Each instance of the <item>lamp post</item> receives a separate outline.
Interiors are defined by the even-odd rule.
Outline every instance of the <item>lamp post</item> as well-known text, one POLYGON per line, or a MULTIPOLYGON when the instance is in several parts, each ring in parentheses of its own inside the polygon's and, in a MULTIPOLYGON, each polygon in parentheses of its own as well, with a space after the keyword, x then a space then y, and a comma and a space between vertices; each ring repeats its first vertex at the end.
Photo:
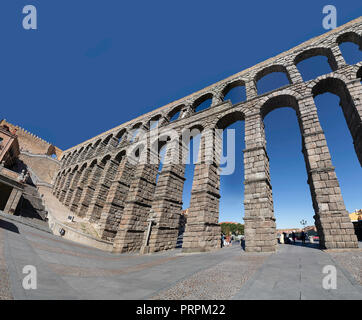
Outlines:
POLYGON ((307 223, 308 222, 304 219, 303 218, 300 222, 303 227, 303 231, 304 230, 305 226, 307 223))

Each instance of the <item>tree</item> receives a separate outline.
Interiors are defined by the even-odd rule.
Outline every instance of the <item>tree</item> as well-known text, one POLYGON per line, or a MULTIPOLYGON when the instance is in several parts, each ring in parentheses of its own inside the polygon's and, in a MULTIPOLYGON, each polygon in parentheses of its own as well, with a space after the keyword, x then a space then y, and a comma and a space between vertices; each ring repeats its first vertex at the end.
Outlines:
POLYGON ((222 233, 228 236, 229 235, 233 234, 236 235, 243 235, 244 233, 244 225, 239 223, 222 223, 220 224, 222 233))

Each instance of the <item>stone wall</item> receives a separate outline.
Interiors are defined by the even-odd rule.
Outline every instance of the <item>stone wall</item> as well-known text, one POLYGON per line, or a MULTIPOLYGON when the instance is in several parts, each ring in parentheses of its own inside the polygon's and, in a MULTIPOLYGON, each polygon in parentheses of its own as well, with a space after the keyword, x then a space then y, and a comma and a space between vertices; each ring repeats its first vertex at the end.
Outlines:
POLYGON ((36 155, 26 152, 22 151, 19 156, 19 160, 23 162, 32 173, 35 174, 38 179, 34 181, 36 185, 38 182, 43 183, 52 184, 56 174, 60 168, 60 163, 59 161, 48 156, 42 155, 36 155))
POLYGON ((62 150, 51 144, 22 128, 16 125, 9 123, 4 119, 0 121, 0 125, 5 125, 9 127, 10 131, 16 130, 16 135, 18 136, 18 140, 20 147, 21 151, 26 151, 30 153, 35 154, 47 155, 51 156, 54 154, 57 159, 61 159, 60 158, 62 154, 62 150))
POLYGON ((62 154, 62 150, 20 127, 12 124, 4 119, 0 121, 0 125, 5 125, 9 128, 11 132, 15 132, 20 150, 20 155, 18 156, 18 160, 13 167, 13 169, 19 172, 23 169, 29 171, 33 182, 37 185, 41 184, 51 186, 56 174, 60 168, 60 164, 59 160, 62 154))

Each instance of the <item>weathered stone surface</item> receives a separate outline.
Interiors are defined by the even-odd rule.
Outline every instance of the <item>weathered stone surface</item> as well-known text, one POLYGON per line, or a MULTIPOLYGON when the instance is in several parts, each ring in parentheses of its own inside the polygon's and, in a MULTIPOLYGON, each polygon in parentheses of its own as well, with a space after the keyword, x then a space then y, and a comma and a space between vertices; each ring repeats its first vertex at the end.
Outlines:
POLYGON ((237 120, 245 120, 245 137, 246 147, 244 151, 245 187, 244 199, 246 250, 255 252, 274 251, 276 246, 276 235, 272 193, 266 137, 264 131, 264 117, 275 108, 288 106, 294 109, 299 122, 302 138, 302 146, 315 213, 315 221, 321 240, 321 245, 327 248, 354 248, 358 244, 349 220, 324 134, 319 121, 313 98, 327 91, 340 96, 340 103, 352 138, 357 156, 362 166, 362 108, 361 91, 362 62, 355 65, 347 65, 340 51, 339 44, 346 41, 353 41, 361 46, 362 17, 232 76, 191 95, 144 115, 63 152, 61 168, 56 177, 53 190, 54 195, 78 215, 85 216, 97 225, 103 239, 114 241, 114 250, 122 252, 143 250, 149 252, 175 248, 182 202, 182 193, 184 177, 184 163, 176 160, 184 159, 175 151, 183 148, 181 143, 178 149, 170 130, 178 136, 186 129, 199 128, 203 133, 198 162, 195 167, 189 216, 184 237, 183 248, 185 252, 214 250, 220 247, 220 228, 218 224, 219 200, 219 176, 220 136, 215 129, 224 129, 237 120), (296 66, 300 61, 318 55, 327 56, 332 72, 309 81, 304 82, 296 66), (284 72, 290 81, 289 85, 261 95, 257 92, 256 81, 271 72, 284 72), (145 133, 153 134, 159 130, 159 138, 167 136, 167 157, 172 160, 164 165, 157 181, 159 149, 153 151, 145 133), (246 87, 247 100, 234 105, 223 99, 228 91, 239 84, 246 87), (138 153, 139 163, 132 163, 115 158, 121 151, 127 156, 130 149, 138 153), (209 109, 197 112, 197 105, 207 99, 213 100, 209 109), (154 223, 147 234, 150 212, 154 215, 154 223), (158 129, 150 130, 150 120, 158 120, 158 129), (170 119, 178 112, 181 112, 177 120, 170 119), (158 160, 144 163, 141 158, 158 160), (214 142, 210 145, 205 143, 209 138, 214 142))

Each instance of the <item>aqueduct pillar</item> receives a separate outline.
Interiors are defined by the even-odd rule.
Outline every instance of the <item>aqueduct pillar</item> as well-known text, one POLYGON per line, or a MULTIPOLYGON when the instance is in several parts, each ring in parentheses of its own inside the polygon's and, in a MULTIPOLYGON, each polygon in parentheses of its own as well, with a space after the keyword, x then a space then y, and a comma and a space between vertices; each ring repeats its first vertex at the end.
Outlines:
POLYGON ((117 232, 124 209, 126 197, 129 190, 131 180, 135 167, 126 157, 122 158, 115 177, 111 184, 103 209, 100 220, 98 226, 102 239, 109 240, 113 240, 117 232))
POLYGON ((211 129, 205 129, 201 136, 198 159, 198 163, 194 167, 194 177, 192 187, 190 205, 184 237, 183 244, 183 253, 210 251, 220 248, 221 230, 219 223, 219 202, 220 194, 219 189, 220 185, 219 166, 221 147, 221 133, 213 128, 211 129))
POLYGON ((113 252, 124 252, 137 251, 141 249, 143 239, 147 224, 148 215, 150 211, 156 184, 156 179, 159 165, 157 164, 150 163, 151 153, 152 151, 146 146, 144 150, 141 152, 140 161, 136 167, 125 202, 125 206, 117 234, 114 241, 113 252))
POLYGON ((299 107, 299 115, 303 144, 303 152, 305 159, 308 175, 308 182, 311 192, 315 214, 314 218, 320 237, 320 246, 328 249, 337 248, 357 248, 358 244, 354 229, 345 206, 340 189, 324 134, 321 128, 313 98, 309 96, 298 101, 299 107))
POLYGON ((96 187, 89 206, 88 211, 89 221, 95 223, 99 221, 109 190, 120 163, 110 158, 106 163, 99 179, 98 185, 96 187))
POLYGON ((154 219, 150 234, 145 233, 141 250, 142 253, 146 253, 175 248, 179 230, 179 226, 182 209, 182 196, 183 190, 185 165, 183 160, 187 150, 179 139, 167 143, 164 163, 158 179, 151 210, 154 219))
POLYGON ((244 191, 245 229, 245 250, 249 252, 271 251, 275 251, 277 243, 276 232, 276 227, 274 215, 272 192, 270 177, 269 160, 266 149, 266 144, 263 120, 260 113, 245 114, 245 139, 244 162, 244 183, 245 187, 244 191))

